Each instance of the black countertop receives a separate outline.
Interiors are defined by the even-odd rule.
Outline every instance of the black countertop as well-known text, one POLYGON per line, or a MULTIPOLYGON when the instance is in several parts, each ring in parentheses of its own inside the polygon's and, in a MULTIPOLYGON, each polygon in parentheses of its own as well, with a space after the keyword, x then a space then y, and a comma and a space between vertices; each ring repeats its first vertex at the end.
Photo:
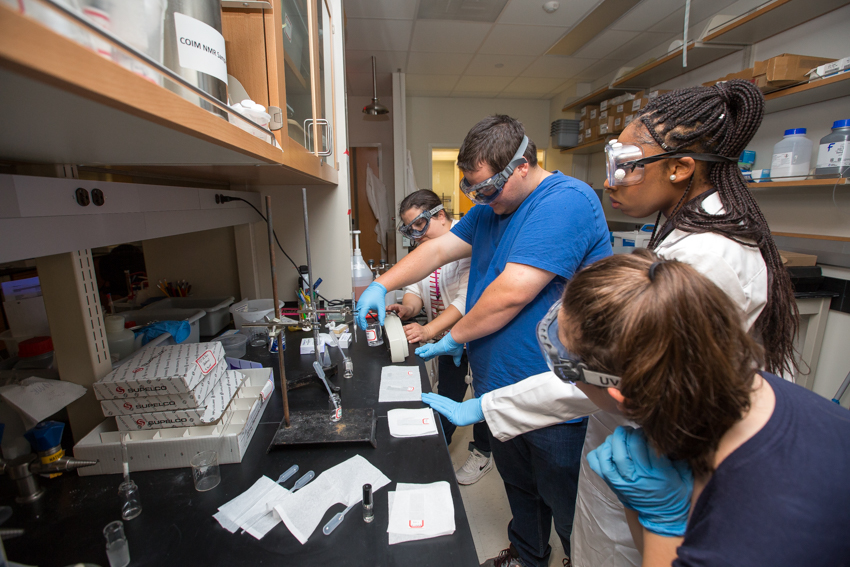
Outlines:
MULTIPOLYGON (((363 331, 358 331, 358 340, 349 350, 354 362, 354 378, 345 380, 340 373, 331 380, 341 387, 342 408, 375 407, 377 418, 377 450, 369 444, 304 445, 267 450, 283 416, 277 358, 260 348, 249 347, 246 357, 274 368, 277 387, 241 463, 221 465, 221 485, 203 494, 194 490, 190 468, 132 473, 132 477, 139 487, 143 511, 139 517, 124 522, 133 566, 304 565, 468 566, 479 565, 472 536, 443 435, 403 439, 390 437, 386 416, 389 408, 422 408, 421 402, 377 403, 381 368, 392 363, 385 347, 368 348, 363 331), (375 521, 364 524, 359 506, 352 508, 341 525, 329 536, 321 534, 321 526, 344 507, 340 504, 331 507, 305 545, 301 545, 281 522, 260 541, 247 534, 229 534, 212 516, 219 507, 251 487, 262 474, 274 480, 294 463, 301 467, 296 478, 313 469, 317 475, 359 453, 389 477, 392 483, 375 493, 375 521), (454 535, 388 546, 388 491, 395 489, 395 483, 430 483, 442 480, 449 482, 454 502, 456 529, 454 535)), ((37 507, 14 504, 15 489, 9 478, 0 480, 0 504, 13 506, 14 514, 3 527, 26 528, 26 535, 4 542, 9 560, 45 567, 60 567, 83 561, 108 566, 102 529, 108 523, 121 517, 117 490, 121 475, 80 476, 72 472, 55 479, 38 479, 47 490, 37 507)), ((328 397, 318 382, 289 392, 290 411, 328 409, 328 397)), ((298 345, 308 333, 288 333, 286 354, 287 379, 291 381, 310 371, 314 355, 300 355, 298 345)), ((414 356, 412 347, 408 359, 399 365, 420 366, 423 391, 430 390, 422 362, 414 356)), ((333 362, 342 361, 337 349, 332 349, 333 362)))

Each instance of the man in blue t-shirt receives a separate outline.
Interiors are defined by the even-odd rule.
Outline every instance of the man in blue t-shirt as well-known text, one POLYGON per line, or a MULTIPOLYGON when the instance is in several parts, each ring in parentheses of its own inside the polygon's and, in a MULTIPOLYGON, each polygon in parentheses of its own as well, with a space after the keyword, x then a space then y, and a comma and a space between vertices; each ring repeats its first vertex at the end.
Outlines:
MULTIPOLYGON (((422 244, 364 290, 358 302, 357 323, 365 330, 368 310, 375 310, 383 323, 386 292, 423 279, 437 267, 471 256, 466 315, 437 343, 418 348, 416 354, 426 359, 449 353, 459 360, 466 343, 476 396, 549 370, 534 339, 536 326, 559 297, 567 280, 581 268, 612 253, 607 226, 599 200, 588 185, 557 172, 548 172, 538 165, 535 145, 526 137, 522 125, 510 116, 496 115, 483 119, 468 132, 458 155, 458 166, 465 175, 460 187, 477 205, 448 234, 422 244)), ((513 516, 508 528, 510 547, 484 565, 546 567, 551 549, 548 543, 552 519, 568 556, 579 469, 586 424, 585 419, 536 430, 502 443, 491 436, 492 453, 506 490, 513 516)))

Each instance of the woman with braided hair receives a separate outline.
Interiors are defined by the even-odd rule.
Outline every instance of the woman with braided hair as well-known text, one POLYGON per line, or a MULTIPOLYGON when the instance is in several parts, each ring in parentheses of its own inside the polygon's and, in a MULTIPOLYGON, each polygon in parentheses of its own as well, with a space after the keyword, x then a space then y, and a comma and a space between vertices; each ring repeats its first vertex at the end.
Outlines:
MULTIPOLYGON (((759 127, 764 113, 764 97, 751 83, 735 80, 718 85, 672 91, 655 98, 616 140, 606 145, 607 179, 605 185, 613 207, 636 219, 659 214, 649 246, 662 258, 688 263, 724 291, 742 312, 743 328, 765 347, 765 370, 789 376, 793 365, 793 340, 799 323, 789 277, 781 262, 766 222, 737 168, 737 159, 759 127)), ((492 435, 500 440, 594 412, 584 391, 594 387, 562 381, 554 373, 546 373, 462 403, 479 404, 492 435)), ((572 564, 578 567, 641 565, 641 556, 631 534, 641 535, 640 525, 628 525, 622 505, 602 479, 593 472, 582 458, 572 540, 572 564)), ((598 411, 589 417, 583 457, 601 444, 618 426, 631 424, 624 417, 598 411)))

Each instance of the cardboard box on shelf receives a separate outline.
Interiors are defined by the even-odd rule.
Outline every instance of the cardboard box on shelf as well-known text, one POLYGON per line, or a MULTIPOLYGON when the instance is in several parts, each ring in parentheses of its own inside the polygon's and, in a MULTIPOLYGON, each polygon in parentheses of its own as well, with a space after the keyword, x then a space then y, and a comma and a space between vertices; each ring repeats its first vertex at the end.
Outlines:
POLYGON ((587 116, 590 121, 597 120, 599 119, 599 114, 600 110, 598 106, 588 106, 588 114, 587 116))
POLYGON ((850 57, 845 57, 845 58, 819 66, 809 73, 809 81, 815 80, 850 70, 850 57))
POLYGON ((624 123, 624 128, 637 118, 638 114, 636 113, 625 115, 623 125, 624 123))
POLYGON ((609 109, 605 109, 607 110, 600 110, 598 119, 600 123, 607 120, 609 116, 613 116, 613 112, 609 109))
POLYGON ((803 266, 815 266, 817 263, 817 256, 815 255, 794 252, 778 250, 782 262, 786 267, 803 266))
POLYGON ((584 142, 587 143, 592 141, 595 140, 594 129, 589 127, 590 128, 585 129, 584 134, 584 142))
POLYGON ((584 132, 583 130, 579 133, 578 138, 578 144, 580 145, 584 143, 584 132))
POLYGON ((583 119, 579 121, 579 130, 582 131, 586 128, 588 124, 588 120, 587 119, 583 119))
POLYGON ((753 78, 756 85, 763 92, 771 92, 807 80, 809 71, 821 65, 835 61, 835 59, 791 54, 784 54, 762 61, 756 62, 753 68, 753 78))
POLYGON ((650 100, 651 100, 662 94, 664 94, 670 92, 670 90, 669 89, 665 90, 657 89, 656 90, 648 91, 646 95, 646 97, 650 100))
POLYGON ((240 371, 226 371, 224 376, 202 402, 200 407, 183 409, 175 408, 162 408, 158 411, 151 411, 126 415, 115 415, 119 430, 124 431, 154 430, 181 427, 190 427, 198 425, 207 425, 217 422, 231 402, 245 377, 240 371))
POLYGON ((271 368, 239 370, 247 376, 234 399, 225 411, 218 424, 212 425, 150 431, 119 432, 113 418, 108 418, 90 432, 73 447, 74 458, 99 461, 96 465, 81 468, 76 472, 81 476, 122 473, 121 434, 129 435, 128 448, 131 472, 189 467, 191 458, 198 452, 212 450, 217 451, 220 464, 240 463, 259 424, 260 419, 269 403, 271 396, 268 392, 274 389, 274 382, 271 368))
POLYGON ((580 109, 580 119, 589 119, 598 117, 598 105, 586 105, 580 109))
POLYGON ((193 393, 203 382, 213 385, 220 380, 227 368, 224 361, 225 353, 221 342, 210 342, 148 348, 140 352, 93 385, 96 398, 100 400, 193 393))
POLYGON ((642 97, 634 99, 631 103, 630 109, 633 113, 641 110, 649 103, 649 98, 643 95, 642 97))
POLYGON ((616 114, 614 117, 614 132, 621 132, 625 127, 625 115, 621 114, 616 114))
POLYGON ((605 100, 601 102, 600 101, 599 108, 600 112, 603 111, 607 110, 609 105, 609 100, 605 100))
POLYGON ((615 124, 615 119, 613 116, 604 121, 600 120, 597 130, 598 134, 600 137, 619 132, 617 131, 615 124))

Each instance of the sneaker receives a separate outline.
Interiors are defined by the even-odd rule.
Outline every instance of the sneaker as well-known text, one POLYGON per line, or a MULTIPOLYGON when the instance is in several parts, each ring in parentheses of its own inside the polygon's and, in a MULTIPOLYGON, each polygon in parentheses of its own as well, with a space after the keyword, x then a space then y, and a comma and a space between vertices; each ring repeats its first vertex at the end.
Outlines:
POLYGON ((484 562, 480 567, 523 567, 523 564, 520 562, 518 554, 512 543, 509 548, 502 550, 499 555, 484 562))
POLYGON ((456 477, 459 484, 464 485, 470 485, 475 483, 483 477, 488 472, 493 468, 493 460, 492 455, 488 457, 480 453, 477 449, 473 449, 470 453, 468 458, 463 466, 456 471, 456 477))

